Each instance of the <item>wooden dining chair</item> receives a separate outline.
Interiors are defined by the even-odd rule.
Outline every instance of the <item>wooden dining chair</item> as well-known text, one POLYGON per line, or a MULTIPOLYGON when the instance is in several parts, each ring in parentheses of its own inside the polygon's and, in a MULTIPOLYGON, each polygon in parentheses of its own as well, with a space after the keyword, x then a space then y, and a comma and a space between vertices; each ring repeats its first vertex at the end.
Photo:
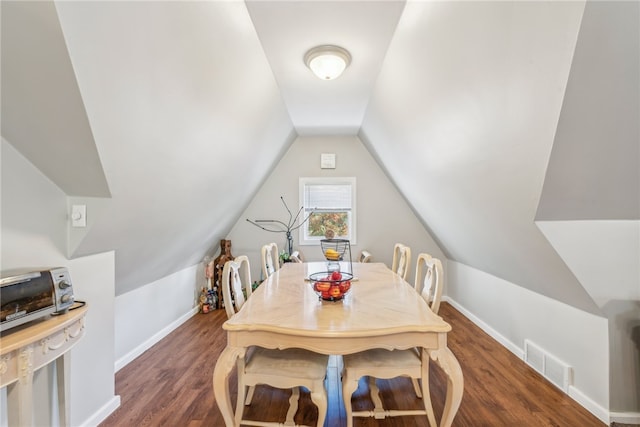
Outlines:
MULTIPOLYGON (((406 350, 399 350, 373 349, 358 353, 343 356, 343 396, 346 413, 347 427, 353 427, 353 417, 370 417, 381 418, 397 416, 420 415, 427 415, 430 425, 435 427, 437 425, 431 402, 428 377, 429 373, 429 352, 421 348, 411 348, 406 350), (424 410, 404 410, 384 409, 375 378, 388 379, 402 376, 411 378, 418 397, 422 398, 424 410), (375 406, 372 411, 353 411, 351 401, 352 394, 357 390, 359 379, 368 375, 370 394, 375 406), (425 378, 425 382, 419 382, 420 378, 425 378)), ((418 256, 416 282, 420 281, 420 289, 416 289, 427 303, 430 309, 435 308, 436 312, 439 307, 443 284, 443 270, 441 261, 426 254, 418 256), (422 278, 418 279, 418 271, 422 278)))
MULTIPOLYGON (((437 314, 438 313, 443 289, 443 283, 436 281, 436 275, 437 267, 434 271, 434 263, 430 254, 424 253, 420 253, 417 258, 416 265, 414 283, 414 287, 417 291, 427 303, 432 311, 437 314)), ((421 391, 418 379, 412 377, 412 382, 417 396, 421 397, 421 391)))
MULTIPOLYGON (((270 349, 255 346, 248 349, 244 357, 239 357, 237 362, 238 386, 235 420, 237 425, 246 424, 258 426, 295 426, 294 417, 298 409, 300 386, 309 390, 311 399, 318 408, 318 418, 316 427, 322 427, 325 421, 328 404, 325 383, 328 361, 328 356, 306 350, 293 348, 284 350, 270 349), (251 404, 255 388, 259 383, 282 389, 293 389, 285 423, 267 421, 243 420, 244 407, 251 404)), ((252 293, 249 261, 247 256, 242 255, 224 264, 222 276, 222 288, 227 316, 232 317, 241 308, 252 293), (243 289, 248 297, 244 296, 243 289)))
POLYGON ((425 253, 418 254, 416 265, 416 272, 415 276, 414 287, 427 303, 432 311, 437 314, 439 310, 443 289, 443 268, 440 260, 425 253))
POLYGON ((292 252, 290 256, 291 261, 297 263, 302 263, 304 262, 304 258, 302 254, 299 250, 296 250, 292 252))
POLYGON ((249 260, 247 256, 243 255, 237 257, 233 260, 225 262, 222 273, 222 292, 225 303, 225 309, 228 318, 232 317, 244 304, 247 298, 251 295, 252 291, 250 269, 249 260))
POLYGON ((411 249, 410 247, 400 243, 396 243, 394 247, 392 266, 392 270, 402 277, 405 281, 408 274, 410 264, 411 260, 411 249))
POLYGON ((363 263, 367 263, 371 261, 372 257, 372 254, 369 252, 365 250, 362 250, 359 258, 359 262, 363 263))
POLYGON ((263 245, 261 249, 261 254, 263 278, 265 279, 271 275, 274 272, 278 270, 280 266, 279 261, 279 256, 278 247, 276 243, 273 242, 263 245))

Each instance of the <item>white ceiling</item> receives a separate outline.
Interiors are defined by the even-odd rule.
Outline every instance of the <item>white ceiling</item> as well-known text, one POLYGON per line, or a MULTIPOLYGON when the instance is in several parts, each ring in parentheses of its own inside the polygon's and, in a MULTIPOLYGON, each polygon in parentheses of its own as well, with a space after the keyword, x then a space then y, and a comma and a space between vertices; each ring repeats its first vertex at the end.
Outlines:
MULTIPOLYGON (((2 1, 2 136, 70 196, 109 198, 103 212, 79 242, 72 256, 116 250, 116 293, 123 293, 196 263, 232 227, 261 184, 297 135, 358 135, 450 258, 584 310, 598 312, 596 304, 534 223, 559 120, 572 114, 563 108, 566 87, 570 86, 575 49, 582 37, 619 23, 605 21, 582 27, 584 14, 597 18, 583 2, 406 2, 384 1, 314 1, 36 2, 2 1), (312 46, 329 43, 341 45, 353 54, 353 63, 341 78, 328 82, 317 79, 303 64, 302 56, 312 46), (47 167, 47 161, 62 152, 69 161, 73 167, 47 167)), ((599 62, 602 47, 587 42, 582 71, 599 62)), ((591 118, 607 113, 596 103, 591 118)), ((590 88, 578 82, 577 92, 588 92, 590 88)), ((638 7, 633 2, 617 7, 638 7)))
POLYGON ((299 135, 356 135, 360 129, 369 98, 404 6, 404 1, 279 1, 246 1, 247 7, 258 36, 294 126, 299 135), (304 64, 303 57, 308 50, 316 46, 329 44, 338 45, 348 50, 352 57, 352 62, 341 77, 332 81, 323 81, 314 76, 304 64))

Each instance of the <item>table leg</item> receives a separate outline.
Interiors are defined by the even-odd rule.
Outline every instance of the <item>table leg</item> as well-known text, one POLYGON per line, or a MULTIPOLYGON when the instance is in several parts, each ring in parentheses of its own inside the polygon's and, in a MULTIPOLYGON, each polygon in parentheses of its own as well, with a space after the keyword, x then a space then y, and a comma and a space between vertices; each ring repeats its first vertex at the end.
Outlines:
POLYGON ((429 352, 431 357, 443 370, 447 374, 448 380, 446 399, 440 425, 442 427, 450 427, 461 403, 464 387, 463 375, 459 363, 454 355, 447 346, 445 348, 429 352))
POLYGON ((229 375, 235 365, 239 355, 243 353, 243 349, 239 348, 233 348, 227 346, 220 355, 214 369, 213 378, 213 386, 215 398, 224 420, 226 427, 235 426, 233 409, 229 393, 229 375))

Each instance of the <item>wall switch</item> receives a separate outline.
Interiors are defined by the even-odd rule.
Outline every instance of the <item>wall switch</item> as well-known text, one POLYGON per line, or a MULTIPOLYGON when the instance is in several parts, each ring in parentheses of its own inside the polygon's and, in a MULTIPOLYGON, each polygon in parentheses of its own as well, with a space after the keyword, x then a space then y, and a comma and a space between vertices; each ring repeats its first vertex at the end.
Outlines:
POLYGON ((72 205, 71 219, 72 223, 72 227, 86 227, 86 205, 72 205))

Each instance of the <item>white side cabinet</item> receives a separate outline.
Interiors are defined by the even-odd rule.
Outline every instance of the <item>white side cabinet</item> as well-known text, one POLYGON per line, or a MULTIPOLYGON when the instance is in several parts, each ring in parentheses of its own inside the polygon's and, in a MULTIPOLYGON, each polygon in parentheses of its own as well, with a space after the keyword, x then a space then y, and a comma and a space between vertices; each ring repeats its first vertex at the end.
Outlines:
POLYGON ((42 320, 7 331, 0 338, 0 387, 7 387, 8 420, 9 426, 25 427, 34 425, 33 416, 33 373, 52 362, 56 362, 57 380, 57 392, 59 399, 59 426, 69 426, 70 409, 69 390, 69 375, 68 352, 84 334, 85 327, 84 322, 88 306, 83 306, 64 314, 42 320))

